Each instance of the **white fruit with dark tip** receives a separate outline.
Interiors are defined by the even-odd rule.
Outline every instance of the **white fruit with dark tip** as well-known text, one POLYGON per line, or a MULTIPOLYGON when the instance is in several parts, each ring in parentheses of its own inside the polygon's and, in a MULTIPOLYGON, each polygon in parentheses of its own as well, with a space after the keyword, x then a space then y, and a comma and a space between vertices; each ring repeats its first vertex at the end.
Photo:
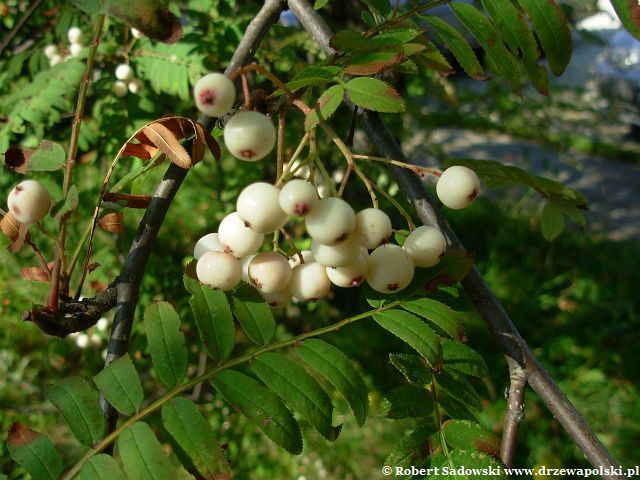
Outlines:
POLYGON ((133 94, 137 94, 143 91, 144 89, 144 84, 142 80, 138 79, 132 79, 128 84, 128 90, 133 94))
POLYGON ((45 56, 50 59, 55 55, 59 55, 58 47, 53 44, 49 44, 45 46, 43 51, 45 56))
POLYGON ((196 82, 193 92, 196 105, 199 111, 211 117, 221 117, 227 114, 231 109, 235 101, 236 93, 235 87, 233 83, 226 75, 219 73, 211 73, 202 77, 196 82))
MULTIPOLYGON (((299 252, 301 253, 304 263, 309 263, 314 262, 314 258, 313 254, 311 250, 303 250, 299 252)), ((290 257, 288 261, 292 269, 296 266, 301 264, 300 256, 296 253, 290 257)))
POLYGON ((352 263, 358 255, 360 247, 357 242, 355 236, 351 236, 343 241, 334 245, 325 245, 318 242, 314 239, 312 240, 311 249, 314 257, 314 261, 326 267, 344 267, 352 263))
POLYGON ((360 248, 356 260, 344 267, 339 267, 335 268, 331 267, 327 267, 326 271, 329 278, 332 283, 340 287, 349 288, 360 285, 365 280, 368 270, 368 253, 366 249, 360 248))
POLYGON ((289 285, 292 295, 300 301, 315 300, 325 297, 328 293, 331 287, 331 283, 327 274, 325 267, 315 262, 312 262, 299 265, 293 268, 291 280, 289 285))
POLYGON ((290 302, 292 298, 292 293, 288 287, 284 289, 276 292, 270 293, 260 292, 268 305, 273 308, 280 308, 286 306, 290 302))
POLYGON ((236 287, 239 283, 241 279, 241 267, 237 258, 227 253, 210 251, 205 253, 198 261, 196 267, 196 273, 199 281, 204 284, 216 289, 227 291, 236 287))
POLYGON ((333 197, 329 197, 319 201, 312 211, 309 212, 305 218, 305 225, 310 236, 319 243, 326 245, 334 245, 346 239, 355 229, 356 224, 355 213, 350 205, 345 201, 339 198, 333 197))
POLYGON ((439 262, 446 248, 446 240, 440 231, 433 227, 427 226, 420 226, 413 231, 406 239, 403 248, 409 255, 416 266, 425 268, 434 266, 439 262))
POLYGON ((480 183, 477 174, 472 170, 463 166, 452 166, 445 170, 438 179, 436 186, 436 193, 441 202, 446 206, 452 209, 462 209, 470 205, 478 195, 480 191, 480 183))
POLYGON ((124 82, 128 82, 133 79, 133 71, 131 67, 127 64, 120 64, 116 67, 115 74, 116 78, 124 82))
POLYGON ((224 247, 219 240, 217 233, 209 233, 200 238, 196 243, 194 248, 194 252, 193 257, 197 260, 205 253, 209 251, 213 251, 224 252, 224 247))
POLYGON ((72 27, 68 30, 67 35, 70 44, 80 44, 82 43, 84 39, 84 35, 81 29, 77 27, 72 27))
POLYGON ((259 290, 264 293, 274 293, 287 287, 291 279, 292 273, 291 267, 286 257, 279 253, 271 251, 272 252, 263 252, 256 255, 250 263, 248 269, 249 278, 252 284, 259 290))
POLYGON ((19 223, 26 224, 36 223, 42 220, 50 211, 52 204, 52 198, 46 188, 39 182, 35 180, 25 180, 12 189, 8 196, 7 203, 9 211, 19 223))
POLYGON ((250 229, 235 211, 223 218, 218 229, 218 239, 223 246, 225 252, 233 255, 237 258, 241 258, 251 254, 255 253, 262 244, 265 236, 250 229))
POLYGON ((413 278, 414 274, 414 265, 408 253, 399 246, 391 244, 387 244, 377 248, 369 255, 368 264, 368 269, 366 280, 371 288, 381 293, 393 293, 402 290, 408 286, 413 278))
POLYGON ((319 197, 315 186, 307 181, 299 179, 295 179, 286 183, 280 191, 279 198, 279 204, 282 210, 289 215, 296 216, 303 216, 310 212, 319 201, 319 197))
POLYGON ((249 226, 253 230, 259 233, 271 233, 278 229, 285 223, 287 215, 280 207, 279 200, 280 190, 273 185, 265 182, 256 182, 245 187, 240 194, 237 199, 236 205, 238 214, 249 226))
POLYGON ((253 111, 244 111, 238 113, 231 118, 224 128, 224 142, 226 147, 233 156, 244 161, 257 161, 268 155, 272 150, 276 141, 276 131, 271 121, 268 117, 261 113, 253 111))
POLYGON ((377 208, 368 208, 359 212, 356 216, 356 233, 363 245, 368 249, 374 249, 388 241, 392 234, 392 224, 388 215, 383 211, 377 208))
POLYGON ((127 94, 128 90, 128 87, 126 82, 120 80, 116 80, 113 84, 112 89, 114 94, 118 97, 123 97, 127 94))
POLYGON ((69 50, 71 57, 78 57, 82 52, 85 47, 83 45, 76 43, 72 43, 69 48, 69 50))

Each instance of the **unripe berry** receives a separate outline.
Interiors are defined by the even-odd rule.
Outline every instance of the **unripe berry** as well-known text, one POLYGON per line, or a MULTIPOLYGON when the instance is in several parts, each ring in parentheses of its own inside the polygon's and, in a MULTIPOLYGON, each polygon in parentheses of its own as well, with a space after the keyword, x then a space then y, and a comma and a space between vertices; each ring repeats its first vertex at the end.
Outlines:
POLYGON ((129 65, 125 64, 120 64, 116 67, 115 74, 116 78, 125 82, 132 80, 133 76, 133 70, 129 65))
POLYGON ((195 85, 193 93, 196 105, 199 111, 210 117, 221 117, 227 114, 231 109, 235 100, 236 92, 234 84, 226 75, 219 73, 210 73, 200 78, 195 85))
POLYGON ((116 80, 113 84, 112 89, 114 93, 117 97, 123 97, 127 94, 128 88, 127 84, 123 81, 119 80, 116 80))
POLYGON ((69 42, 69 43, 74 44, 79 44, 83 42, 84 36, 84 35, 81 29, 77 27, 72 27, 68 30, 67 34, 69 42))
POLYGON ((279 195, 279 204, 282 210, 289 215, 296 216, 301 216, 305 215, 316 205, 319 200, 318 194, 314 185, 306 181, 299 179, 295 179, 286 183, 282 188, 279 195))
POLYGON ((478 177, 474 171, 464 166, 452 166, 445 170, 440 176, 436 185, 436 193, 441 202, 446 206, 453 209, 461 209, 470 205, 475 199, 480 191, 480 183, 478 177))
POLYGON ((271 251, 260 253, 250 262, 248 271, 251 282, 258 290, 264 293, 273 293, 282 290, 288 286, 292 274, 292 270, 286 258, 280 253, 271 251))
MULTIPOLYGON (((302 250, 300 253, 304 259, 304 263, 309 263, 314 262, 314 258, 313 254, 311 250, 302 250)), ((293 254, 289 259, 289 263, 292 268, 302 263, 298 254, 293 254)))
POLYGON ((330 197, 319 201, 312 211, 309 212, 305 218, 305 225, 310 236, 319 243, 326 245, 334 245, 346 239, 348 235, 354 231, 356 226, 355 213, 349 204, 340 198, 330 197))
POLYGON ((51 197, 46 188, 39 182, 35 180, 25 180, 19 184, 9 193, 7 202, 9 211, 19 223, 28 224, 36 223, 42 220, 50 211, 52 202, 51 197))
POLYGON ((280 208, 279 201, 280 190, 273 185, 265 182, 256 182, 245 187, 237 198, 237 210, 238 214, 248 225, 254 231, 260 233, 270 233, 280 228, 286 220, 286 213, 280 208))
POLYGON ((217 233, 209 233, 200 238, 196 243, 194 248, 194 252, 193 257, 197 260, 205 253, 208 251, 213 251, 224 252, 224 247, 219 240, 217 233))
POLYGON ((337 244, 333 245, 327 245, 321 244, 314 239, 312 240, 311 249, 316 262, 326 267, 344 267, 352 263, 357 256, 360 248, 356 242, 354 237, 352 236, 337 244))
POLYGON ((274 147, 276 139, 276 132, 271 120, 263 114, 255 111, 243 111, 233 116, 226 125, 224 129, 224 141, 227 148, 232 155, 240 160, 249 161, 256 161, 261 159, 268 155, 274 147))
POLYGON ((131 28, 131 33, 133 37, 138 39, 144 37, 144 34, 139 30, 135 28, 131 28))
POLYGON ((50 59, 55 55, 58 55, 59 53, 57 46, 52 44, 49 44, 45 46, 43 51, 45 56, 50 59))
POLYGON ((331 283, 324 267, 317 263, 313 262, 299 265, 292 270, 292 277, 289 285, 292 295, 301 301, 310 300, 316 300, 327 295, 330 289, 331 283))
POLYGON ((70 53, 71 57, 78 57, 81 53, 84 48, 84 46, 80 44, 76 43, 72 43, 69 48, 70 53))
POLYGON ((339 287, 348 288, 360 285, 365 280, 368 270, 368 254, 366 248, 360 248, 355 261, 344 267, 339 267, 335 268, 331 267, 326 267, 327 274, 331 282, 339 287))
POLYGON ((144 84, 142 80, 138 79, 132 79, 128 84, 128 90, 133 94, 137 94, 144 90, 144 84))
POLYGON ((200 282, 213 288, 225 291, 235 288, 239 283, 241 279, 241 267, 239 261, 233 256, 227 253, 221 252, 210 252, 205 253, 198 261, 196 267, 197 276, 200 282))
POLYGON ((413 278, 414 274, 414 265, 408 253, 398 246, 391 244, 387 244, 377 248, 369 255, 368 264, 367 282, 372 289, 381 293, 393 293, 402 290, 408 286, 413 278))
POLYGON ((292 293, 288 287, 284 289, 276 292, 270 293, 260 292, 268 305, 273 308, 280 308, 286 306, 290 302, 292 298, 292 293))
POLYGON ((218 238, 224 247, 224 251, 233 255, 237 258, 241 258, 256 252, 261 245, 265 236, 250 229, 240 217, 237 212, 233 212, 225 217, 221 222, 218 229, 218 238))
POLYGON ((356 216, 356 234, 364 246, 368 249, 374 249, 388 241, 392 234, 392 225, 389 216, 383 211, 377 208, 368 208, 359 212, 356 216))
POLYGON ((440 231, 433 227, 427 226, 420 226, 413 231, 406 239, 403 248, 409 254, 415 266, 422 267, 431 267, 437 264, 444 253, 446 246, 446 240, 440 231))

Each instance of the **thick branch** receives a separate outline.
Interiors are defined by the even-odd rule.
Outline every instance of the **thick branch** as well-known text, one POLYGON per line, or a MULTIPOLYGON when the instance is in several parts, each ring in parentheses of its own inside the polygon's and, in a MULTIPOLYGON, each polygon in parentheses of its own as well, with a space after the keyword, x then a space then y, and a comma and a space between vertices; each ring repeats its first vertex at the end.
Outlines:
POLYGON ((506 467, 512 467, 516 449, 517 437, 519 426, 524 417, 524 391, 526 384, 526 372, 519 364, 509 357, 506 358, 509 366, 509 372, 510 384, 507 397, 507 407, 501 444, 500 457, 506 467))
MULTIPOLYGON (((495 337, 504 354, 526 370, 529 383, 583 452, 592 465, 607 467, 619 465, 597 438, 587 423, 577 411, 545 369, 540 365, 504 309, 486 283, 475 266, 462 283, 466 293, 495 337)), ((424 188, 418 177, 407 170, 396 167, 390 167, 395 179, 412 203, 418 215, 424 224, 435 226, 440 229, 451 246, 462 248, 462 243, 443 218, 436 203, 424 188)), ((362 124, 368 136, 381 156, 407 162, 405 155, 377 113, 364 110, 361 114, 362 124)), ((333 34, 307 0, 288 0, 289 6, 301 23, 328 55, 335 53, 328 43, 333 34)), ((609 479, 622 479, 614 474, 604 476, 609 479)))

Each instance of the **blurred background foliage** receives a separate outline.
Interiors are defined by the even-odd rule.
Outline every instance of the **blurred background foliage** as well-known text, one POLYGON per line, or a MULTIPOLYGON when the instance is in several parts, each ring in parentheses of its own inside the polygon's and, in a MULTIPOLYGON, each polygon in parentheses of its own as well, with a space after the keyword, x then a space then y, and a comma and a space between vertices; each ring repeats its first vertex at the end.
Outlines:
MULTIPOLYGON (((637 465, 640 440, 640 377, 634 359, 640 339, 640 248, 636 237, 622 242, 609 239, 607 232, 572 228, 553 242, 542 240, 535 212, 522 207, 525 194, 517 188, 482 197, 471 209, 447 214, 468 249, 475 252, 475 262, 537 355, 623 466, 637 465)), ((146 39, 134 40, 125 25, 108 19, 88 100, 75 178, 81 200, 71 225, 68 245, 76 245, 90 218, 106 166, 129 135, 148 121, 170 113, 194 117, 197 113, 189 98, 191 85, 203 72, 223 70, 259 2, 191 0, 170 3, 180 17, 186 34, 173 46, 157 45, 146 39), (112 93, 115 66, 127 60, 146 87, 139 93, 117 97, 112 93)), ((374 413, 383 394, 403 382, 388 363, 388 354, 407 348, 369 321, 348 327, 328 339, 359 363, 371 390, 372 414, 363 428, 358 428, 345 405, 339 404, 337 422, 345 425, 336 444, 327 444, 308 428, 305 432, 305 450, 298 458, 283 453, 242 417, 215 399, 206 384, 199 397, 231 460, 236 478, 348 479, 375 478, 392 446, 413 426, 407 421, 391 421, 374 413)), ((11 423, 18 421, 49 434, 70 461, 81 452, 42 393, 43 386, 71 373, 90 377, 100 371, 109 331, 93 327, 84 339, 47 337, 21 318, 21 312, 46 298, 47 285, 21 279, 21 269, 36 263, 28 250, 15 255, 0 250, 0 470, 13 480, 28 478, 8 457, 4 439, 11 423)), ((404 80, 404 91, 417 98, 406 117, 428 132, 444 126, 503 133, 564 152, 577 150, 637 162, 637 145, 623 143, 603 130, 604 120, 583 89, 555 85, 549 98, 527 91, 521 99, 498 83, 478 86, 460 77, 435 77, 404 80)), ((0 151, 12 143, 34 149, 45 137, 67 147, 78 80, 61 81, 66 93, 43 81, 41 99, 26 106, 20 93, 37 79, 66 78, 87 53, 51 68, 42 50, 49 43, 67 49, 67 29, 78 25, 90 39, 90 19, 67 2, 45 1, 0 59, 0 151), (48 102, 51 95, 64 96, 65 101, 48 102), (27 106, 37 113, 24 116, 27 106)), ((160 234, 143 283, 139 311, 157 298, 172 302, 183 316, 183 329, 192 345, 191 372, 203 361, 181 278, 197 238, 216 229, 218 221, 232 209, 239 190, 252 181, 275 178, 274 162, 238 163, 226 155, 217 166, 210 157, 193 169, 175 201, 160 234)), ((528 390, 516 466, 582 466, 586 461, 532 391, 528 390)), ((450 290, 467 313, 467 340, 488 362, 491 375, 480 390, 484 400, 483 423, 496 432, 501 430, 507 374, 505 362, 495 343, 457 289, 450 290)), ((258 60, 285 81, 320 53, 303 31, 283 21, 270 32, 258 54, 258 60)), ((336 289, 327 302, 291 306, 279 313, 279 339, 326 324, 361 310, 364 300, 336 289)), ((101 266, 90 275, 85 297, 107 286, 119 271, 142 214, 128 210, 124 234, 116 236, 99 231, 93 257, 101 266)), ((1 38, 13 26, 29 2, 14 0, 0 2, 1 38)), ((149 357, 139 321, 134 326, 130 352, 141 372, 148 371, 149 357)), ((152 193, 163 172, 163 166, 137 178, 124 191, 152 193)), ((289 114, 285 140, 289 155, 302 134, 301 114, 289 114)), ((595 1, 563 2, 574 21, 595 11, 595 1)), ((320 137, 320 154, 339 176, 341 158, 330 143, 320 137)), ((55 222, 49 219, 43 223, 48 234, 33 233, 41 249, 50 253, 55 222)), ((398 189, 384 171, 369 165, 366 172, 392 193, 398 189)), ((354 205, 364 207, 368 197, 357 183, 351 183, 347 196, 354 205)), ((35 175, 59 198, 61 173, 35 175)), ((0 175, 0 192, 8 192, 21 176, 5 168, 0 175)), ((118 179, 142 165, 128 157, 117 168, 118 179)), ((394 123, 396 137, 409 142, 416 130, 403 128, 406 121, 394 123)), ((350 115, 336 115, 335 129, 346 135, 350 115)), ((336 1, 327 13, 334 27, 343 21, 336 1)), ((151 398, 158 389, 158 382, 148 374, 142 378, 151 398)), ((424 146, 432 160, 439 160, 438 145, 424 146)), ((260 77, 253 88, 272 90, 260 77)), ((405 228, 401 216, 394 217, 394 227, 405 228)), ((360 8, 359 2, 346 2, 345 8, 360 8)))

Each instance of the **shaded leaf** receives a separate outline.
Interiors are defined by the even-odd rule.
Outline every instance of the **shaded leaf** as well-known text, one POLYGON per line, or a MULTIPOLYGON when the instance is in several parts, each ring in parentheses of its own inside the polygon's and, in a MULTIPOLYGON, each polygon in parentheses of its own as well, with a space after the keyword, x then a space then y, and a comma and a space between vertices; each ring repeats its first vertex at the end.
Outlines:
POLYGON ((634 0, 611 0, 616 11, 625 28, 636 38, 640 39, 640 4, 634 0))
POLYGON ((434 377, 438 385, 445 394, 457 400, 471 408, 478 411, 482 409, 482 403, 481 398, 467 378, 460 376, 460 379, 455 378, 446 372, 442 372, 434 377))
POLYGON ((118 234, 122 234, 124 231, 124 217, 122 212, 113 212, 103 215, 98 221, 98 226, 102 229, 108 232, 118 234))
POLYGON ((368 390, 360 373, 352 366, 351 361, 344 353, 332 345, 318 339, 308 339, 296 347, 295 351, 306 363, 320 374, 342 394, 349 404, 359 425, 363 425, 367 416, 368 404, 368 390))
POLYGON ((103 201, 108 202, 115 202, 113 203, 123 202, 125 203, 125 207, 129 208, 142 209, 146 209, 151 201, 151 195, 138 194, 136 195, 119 193, 115 192, 107 192, 103 197, 103 201))
POLYGON ((424 318, 430 323, 436 327, 437 331, 441 331, 455 340, 461 340, 464 336, 464 330, 462 320, 462 315, 452 309, 447 305, 432 298, 421 297, 416 299, 402 302, 400 306, 409 311, 424 318))
MULTIPOLYGON (((384 465, 392 465, 395 467, 400 467, 405 468, 413 466, 420 468, 429 457, 431 450, 429 438, 438 431, 435 425, 427 425, 411 432, 401 439, 384 461, 384 465)), ((396 475, 395 478, 410 478, 410 475, 396 475)))
POLYGON ((321 121, 325 121, 329 119, 341 104, 343 100, 345 90, 343 86, 339 85, 334 85, 325 91, 318 99, 305 119, 305 130, 308 131, 314 127, 321 121))
POLYGON ((320 433, 327 439, 332 441, 336 439, 341 427, 336 428, 332 426, 332 416, 333 408, 330 398, 313 377, 300 365, 295 363, 284 355, 268 352, 257 357, 252 365, 252 369, 261 380, 271 389, 282 398, 282 400, 299 413, 320 433))
POLYGON ((544 205, 540 219, 540 226, 543 237, 548 241, 552 241, 561 234, 565 227, 564 211, 561 207, 554 203, 547 201, 544 205))
POLYGON ((187 353, 184 335, 180 330, 180 318, 171 305, 166 302, 156 302, 147 307, 144 314, 144 323, 153 364, 160 380, 166 387, 173 388, 183 380, 187 370, 187 353))
POLYGON ((371 75, 394 69, 406 59, 404 51, 399 49, 395 49, 388 51, 370 51, 354 55, 345 69, 345 73, 352 75, 371 75))
POLYGON ((339 73, 341 69, 338 67, 330 66, 319 67, 315 66, 307 68, 294 76, 294 78, 286 84, 290 90, 295 91, 308 86, 315 85, 323 85, 332 82, 339 73))
POLYGON ((128 354, 117 359, 99 373, 93 377, 95 383, 103 394, 107 401, 117 409, 121 414, 130 415, 137 412, 144 398, 144 394, 139 376, 128 354))
POLYGON ((26 469, 34 480, 59 480, 63 470, 62 459, 49 438, 19 423, 15 423, 10 426, 7 438, 7 444, 9 452, 14 461, 26 469))
POLYGON ((431 379, 431 374, 426 364, 422 358, 416 355, 406 354, 389 354, 390 363, 407 379, 407 381, 416 386, 421 386, 430 383, 431 379))
POLYGON ((256 380, 241 373, 231 370, 225 370, 216 375, 211 382, 214 387, 235 409, 240 411, 260 428, 274 442, 291 453, 298 454, 302 451, 302 437, 299 427, 291 413, 276 394, 267 389, 256 380))
POLYGON ((162 420, 165 428, 192 460, 199 473, 207 478, 214 478, 218 480, 231 479, 231 471, 228 463, 223 454, 222 448, 217 442, 215 433, 211 427, 198 410, 194 403, 183 397, 177 397, 164 404, 162 408, 162 420))
POLYGON ((449 369, 471 376, 478 378, 482 378, 488 374, 488 370, 484 359, 476 352, 466 345, 449 339, 442 339, 442 353, 445 370, 449 369))
POLYGON ((396 113, 405 111, 405 104, 403 99, 395 89, 384 82, 377 79, 366 77, 360 77, 349 80, 345 85, 346 90, 347 90, 353 103, 362 108, 379 112, 396 113))
POLYGON ((363 3, 367 5, 371 12, 375 14, 384 16, 385 17, 391 14, 392 10, 391 9, 391 3, 387 0, 362 0, 363 3))
POLYGON ((242 283, 235 291, 232 298, 233 312, 247 335, 254 343, 261 345, 266 345, 274 337, 276 324, 272 311, 258 291, 258 290, 248 284, 242 283))
POLYGON ((140 421, 121 432, 118 441, 118 449, 125 472, 129 479, 142 480, 175 480, 176 472, 165 453, 160 443, 148 425, 140 421))
POLYGON ((439 399, 439 405, 449 418, 468 420, 477 421, 479 417, 480 411, 457 399, 451 396, 446 396, 446 395, 439 399))
POLYGON ((380 46, 374 38, 369 38, 365 37, 359 33, 352 30, 341 30, 336 33, 330 41, 330 46, 339 52, 361 51, 374 50, 380 46))
POLYGON ((461 467, 468 469, 474 470, 479 473, 473 474, 473 480, 487 480, 504 478, 508 478, 504 473, 504 469, 502 463, 498 460, 490 456, 478 452, 455 449, 450 454, 447 460, 441 463, 442 467, 453 465, 454 469, 461 467))
POLYGON ((78 480, 126 480, 125 476, 113 457, 105 454, 99 454, 88 459, 83 466, 78 476, 78 480))
POLYGON ((477 423, 466 420, 449 420, 443 424, 443 431, 447 444, 454 448, 463 450, 474 451, 479 451, 494 456, 498 456, 500 451, 500 440, 494 433, 477 423))
POLYGON ((184 275, 184 283, 186 288, 192 295, 189 302, 194 315, 199 333, 207 352, 215 363, 219 363, 230 355, 234 347, 235 335, 235 327, 232 312, 226 294, 219 290, 215 290, 186 275, 184 275))
POLYGON ((99 405, 99 396, 97 390, 93 389, 85 379, 77 376, 63 379, 56 384, 46 386, 45 395, 60 411, 73 434, 83 445, 92 446, 100 440, 104 433, 104 418, 99 405))
POLYGON ((424 388, 412 386, 401 386, 388 393, 380 404, 380 414, 392 419, 413 418, 419 418, 431 415, 434 407, 433 400, 430 393, 424 388))

